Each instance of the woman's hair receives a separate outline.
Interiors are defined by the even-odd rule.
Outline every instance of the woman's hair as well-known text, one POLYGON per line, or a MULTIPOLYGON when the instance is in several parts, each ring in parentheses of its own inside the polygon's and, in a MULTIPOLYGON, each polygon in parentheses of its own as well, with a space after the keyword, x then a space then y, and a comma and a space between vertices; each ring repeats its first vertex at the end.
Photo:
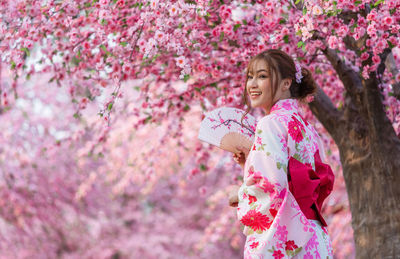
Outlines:
POLYGON ((247 85, 250 69, 256 61, 262 60, 266 62, 268 69, 271 82, 271 103, 274 100, 280 81, 287 78, 292 79, 291 85, 289 89, 292 98, 303 100, 308 95, 316 93, 316 85, 311 73, 308 69, 302 67, 301 70, 302 75, 301 82, 297 84, 295 75, 296 73, 296 67, 292 58, 283 51, 276 49, 269 49, 258 54, 250 59, 246 71, 245 89, 243 95, 244 102, 248 107, 242 118, 241 122, 245 116, 249 113, 251 106, 248 101, 247 85))

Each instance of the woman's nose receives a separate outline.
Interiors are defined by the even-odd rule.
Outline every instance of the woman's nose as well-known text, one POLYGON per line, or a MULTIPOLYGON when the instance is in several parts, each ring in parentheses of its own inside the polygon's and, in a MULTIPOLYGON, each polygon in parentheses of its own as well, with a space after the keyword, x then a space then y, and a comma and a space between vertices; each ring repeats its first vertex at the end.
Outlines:
POLYGON ((257 83, 255 79, 253 79, 249 80, 248 84, 249 82, 249 87, 251 88, 255 88, 257 85, 257 83))

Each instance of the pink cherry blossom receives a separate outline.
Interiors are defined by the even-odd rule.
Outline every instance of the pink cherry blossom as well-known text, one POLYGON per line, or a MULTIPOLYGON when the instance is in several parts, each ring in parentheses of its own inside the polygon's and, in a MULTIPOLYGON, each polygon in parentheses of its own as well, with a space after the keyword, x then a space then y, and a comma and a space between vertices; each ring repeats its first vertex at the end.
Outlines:
MULTIPOLYGON (((13 1, 1 1, 0 42, 1 57, 0 66, 1 83, 0 114, 2 118, 0 142, 0 171, 5 172, 0 188, 1 218, 5 226, 0 249, 6 258, 45 257, 97 258, 102 257, 129 257, 132 251, 137 251, 139 257, 152 258, 171 257, 178 253, 184 257, 212 258, 217 257, 237 258, 243 255, 231 243, 242 249, 244 241, 240 228, 224 202, 224 188, 230 184, 239 184, 242 172, 226 159, 226 155, 196 141, 196 129, 202 113, 222 105, 243 107, 244 71, 250 57, 267 48, 278 48, 299 58, 301 65, 310 69, 316 82, 336 107, 344 108, 345 86, 324 53, 325 48, 334 49, 337 57, 365 79, 378 69, 381 54, 387 49, 392 50, 391 65, 398 68, 400 64, 399 41, 399 23, 398 2, 391 0, 379 2, 364 1, 360 4, 347 0, 336 1, 336 14, 332 2, 304 1, 304 9, 297 9, 288 2, 266 1, 228 2, 199 0, 195 1, 81 1, 64 1, 13 1), (357 51, 346 49, 346 35, 357 41, 357 51), (186 86, 178 94, 174 86, 178 80, 186 86), (376 2, 378 6, 366 10, 365 6, 376 2), (347 13, 355 14, 347 19, 340 19, 347 13), (149 235, 153 230, 158 236, 149 235)), ((307 109, 306 117, 316 128, 329 152, 327 158, 337 174, 336 191, 324 209, 330 222, 329 231, 333 241, 335 258, 351 258, 354 254, 354 245, 348 201, 337 147, 324 128, 307 109)), ((399 72, 386 70, 382 76, 382 97, 384 108, 396 134, 400 133, 399 101, 394 97, 393 85, 400 81, 399 72)), ((260 112, 252 110, 252 115, 261 116, 260 112)))

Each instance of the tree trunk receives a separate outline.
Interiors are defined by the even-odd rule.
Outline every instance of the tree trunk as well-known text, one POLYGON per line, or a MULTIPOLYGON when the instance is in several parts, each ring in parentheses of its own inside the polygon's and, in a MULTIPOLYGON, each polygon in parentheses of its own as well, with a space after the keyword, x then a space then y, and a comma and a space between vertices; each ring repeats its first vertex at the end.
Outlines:
POLYGON ((347 133, 343 133, 343 136, 340 142, 337 142, 340 152, 340 156, 343 168, 343 173, 346 184, 352 216, 352 225, 354 232, 357 258, 399 258, 400 254, 400 208, 399 204, 400 198, 400 165, 399 160, 400 148, 400 144, 389 137, 377 142, 368 136, 360 139, 356 137, 357 133, 351 130, 347 133))
MULTIPOLYGON (((376 74, 371 74, 369 80, 363 80, 359 77, 353 80, 356 75, 337 60, 331 59, 332 63, 346 87, 345 105, 342 111, 337 110, 320 88, 315 101, 309 105, 313 113, 321 122, 333 138, 339 148, 344 177, 348 194, 356 247, 356 258, 400 258, 400 140, 396 135, 390 120, 386 117, 376 74)), ((329 53, 325 53, 330 59, 329 53)))

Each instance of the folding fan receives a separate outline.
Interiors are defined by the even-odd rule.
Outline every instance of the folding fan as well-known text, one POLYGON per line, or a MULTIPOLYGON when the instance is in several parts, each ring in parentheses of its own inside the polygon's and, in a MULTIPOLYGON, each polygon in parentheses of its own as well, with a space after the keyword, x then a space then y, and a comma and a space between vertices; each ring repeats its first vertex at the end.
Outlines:
POLYGON ((239 151, 235 148, 238 146, 246 147, 249 151, 254 141, 254 136, 257 123, 256 119, 252 116, 248 114, 243 118, 243 126, 241 123, 241 119, 245 111, 231 107, 221 107, 207 113, 205 117, 201 123, 198 137, 200 140, 216 146, 224 150, 236 153, 239 151))

